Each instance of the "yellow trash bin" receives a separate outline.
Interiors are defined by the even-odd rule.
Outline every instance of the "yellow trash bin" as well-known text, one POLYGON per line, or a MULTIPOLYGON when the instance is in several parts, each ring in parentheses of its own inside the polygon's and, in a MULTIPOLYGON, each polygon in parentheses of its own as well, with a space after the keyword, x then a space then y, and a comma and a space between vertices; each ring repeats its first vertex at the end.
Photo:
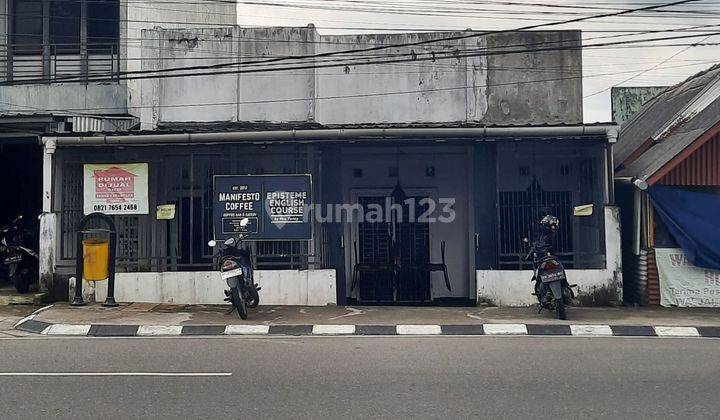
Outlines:
POLYGON ((109 239, 105 238, 92 238, 83 240, 83 277, 85 281, 100 281, 108 279, 109 275, 109 239))

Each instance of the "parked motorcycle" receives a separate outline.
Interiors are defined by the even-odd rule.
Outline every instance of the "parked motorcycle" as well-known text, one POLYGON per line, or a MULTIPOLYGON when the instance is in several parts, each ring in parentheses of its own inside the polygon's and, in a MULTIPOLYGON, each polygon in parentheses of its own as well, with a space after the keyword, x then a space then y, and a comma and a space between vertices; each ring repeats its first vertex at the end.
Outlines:
POLYGON ((31 248, 37 243, 37 235, 34 230, 25 228, 22 223, 24 217, 20 214, 14 221, 0 230, 0 253, 2 265, 2 273, 14 286, 18 292, 23 294, 29 292, 30 285, 38 279, 39 261, 39 254, 31 248))
POLYGON ((532 258, 533 264, 533 271, 534 293, 539 303, 539 312, 545 309, 555 312, 558 319, 566 320, 566 306, 571 303, 575 296, 572 288, 577 285, 569 285, 564 268, 558 257, 553 254, 552 247, 552 240, 560 222, 554 216, 548 215, 540 221, 542 232, 531 245, 528 238, 522 239, 530 248, 525 260, 532 258))
MULTIPOLYGON (((250 252, 246 249, 240 247, 246 235, 240 234, 235 237, 227 239, 221 244, 214 240, 210 240, 207 245, 212 248, 219 247, 218 253, 221 275, 222 279, 226 281, 230 289, 225 291, 226 298, 224 300, 230 302, 232 305, 231 313, 235 309, 243 320, 248 318, 248 308, 256 308, 259 304, 259 293, 260 287, 254 283, 252 261, 250 252)), ((249 223, 249 219, 245 218, 239 224, 244 227, 249 223)))

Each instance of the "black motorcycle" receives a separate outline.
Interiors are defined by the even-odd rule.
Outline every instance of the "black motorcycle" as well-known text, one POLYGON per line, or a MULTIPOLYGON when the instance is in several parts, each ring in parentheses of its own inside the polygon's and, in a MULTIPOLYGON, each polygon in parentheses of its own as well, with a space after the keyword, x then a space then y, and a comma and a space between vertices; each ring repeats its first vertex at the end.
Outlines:
MULTIPOLYGON (((229 302, 233 305, 230 311, 237 310, 239 316, 243 319, 247 319, 248 315, 248 308, 256 308, 259 304, 259 293, 260 287, 254 283, 252 261, 250 252, 246 249, 241 247, 244 237, 243 233, 236 236, 237 237, 227 239, 221 244, 214 240, 209 241, 207 245, 213 248, 220 246, 218 253, 219 262, 222 279, 226 281, 230 289, 225 291, 226 298, 224 300, 229 302)), ((247 219, 243 219, 240 224, 244 227, 248 223, 247 219)))
POLYGON ((533 295, 537 297, 539 304, 539 313, 543 309, 547 309, 556 313, 558 319, 562 320, 566 320, 566 306, 570 304, 575 297, 572 287, 576 287, 576 285, 569 285, 564 268, 558 257, 552 253, 550 235, 543 234, 531 244, 527 237, 522 240, 531 246, 525 260, 532 258, 533 264, 533 273, 534 291, 533 295))
POLYGON ((14 221, 0 230, 0 262, 2 262, 2 275, 11 282, 19 293, 28 293, 31 285, 38 279, 39 261, 39 256, 37 252, 32 249, 33 245, 37 244, 37 235, 33 229, 28 229, 23 226, 23 216, 19 215, 14 221))

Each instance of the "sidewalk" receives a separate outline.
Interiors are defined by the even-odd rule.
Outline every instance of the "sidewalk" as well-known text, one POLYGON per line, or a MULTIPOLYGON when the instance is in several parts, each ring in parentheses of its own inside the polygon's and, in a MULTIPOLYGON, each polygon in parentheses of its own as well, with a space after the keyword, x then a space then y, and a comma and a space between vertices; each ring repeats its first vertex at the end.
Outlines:
POLYGON ((336 306, 317 307, 263 306, 250 311, 249 320, 243 321, 235 313, 227 314, 228 306, 180 305, 142 303, 122 304, 117 308, 105 308, 98 304, 72 308, 66 303, 59 303, 40 313, 33 319, 50 324, 91 325, 160 325, 167 326, 248 324, 253 325, 467 325, 494 324, 536 324, 551 325, 602 324, 636 326, 656 325, 673 326, 701 326, 720 327, 720 309, 642 308, 608 308, 568 307, 568 320, 562 321, 555 319, 552 313, 544 311, 538 315, 536 308, 480 307, 420 307, 336 306))
POLYGON ((8 306, 0 306, 0 338, 24 336, 30 335, 26 332, 15 330, 13 328, 18 322, 38 309, 38 306, 28 305, 12 305, 8 306))

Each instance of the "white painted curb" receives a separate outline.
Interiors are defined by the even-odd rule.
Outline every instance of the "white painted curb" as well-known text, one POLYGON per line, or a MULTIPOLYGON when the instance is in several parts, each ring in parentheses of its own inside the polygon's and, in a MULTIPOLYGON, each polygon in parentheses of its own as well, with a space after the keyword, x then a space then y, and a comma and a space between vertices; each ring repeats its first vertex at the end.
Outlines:
POLYGON ((657 336, 662 337, 699 337, 700 335, 698 331, 695 327, 681 327, 659 326, 655 326, 654 329, 657 336))
POLYGON ((527 328, 525 324, 483 324, 483 329, 486 335, 527 335, 527 328))
POLYGON ((612 336, 613 334, 611 327, 608 325, 570 325, 571 334, 575 336, 612 336))
POLYGON ((87 335, 92 325, 79 325, 57 324, 53 324, 44 330, 41 334, 46 335, 72 335, 83 336, 87 335))
POLYGON ((264 335, 269 333, 269 325, 227 325, 225 329, 225 335, 264 335))
POLYGON ((440 335, 442 331, 440 325, 396 325, 396 333, 399 335, 440 335))
POLYGON ((312 335, 350 335, 355 334, 356 329, 356 325, 325 325, 317 324, 313 326, 312 335))
POLYGON ((137 331, 137 336, 170 336, 181 335, 182 330, 182 326, 161 326, 145 325, 141 325, 137 331))

